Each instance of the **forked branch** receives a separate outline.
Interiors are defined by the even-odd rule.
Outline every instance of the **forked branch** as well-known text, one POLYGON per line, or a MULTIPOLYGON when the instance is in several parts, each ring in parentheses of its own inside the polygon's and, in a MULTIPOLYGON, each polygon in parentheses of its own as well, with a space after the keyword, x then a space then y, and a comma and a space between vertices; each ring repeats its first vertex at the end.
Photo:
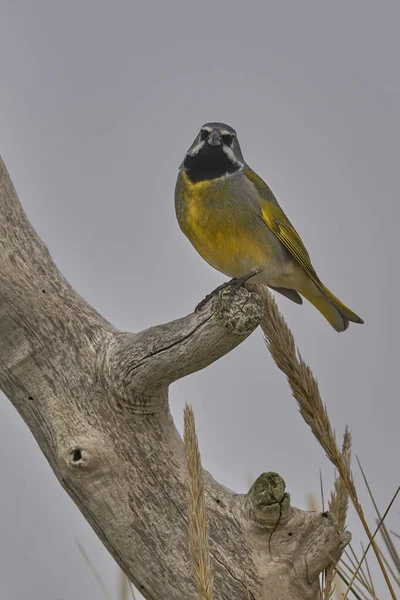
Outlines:
MULTIPOLYGON (((0 160, 0 386, 28 425, 61 484, 72 498, 126 574, 147 600, 195 600, 197 593, 188 550, 187 484, 184 447, 172 420, 168 404, 168 387, 171 382, 210 364, 242 342, 259 325, 264 305, 257 294, 241 289, 232 297, 229 292, 220 294, 200 313, 135 334, 120 332, 104 319, 75 292, 55 266, 46 248, 28 222, 3 163, 0 160)), ((205 503, 208 517, 215 600, 248 600, 248 593, 254 600, 317 600, 319 573, 339 555, 349 539, 329 516, 304 512, 290 506, 282 477, 269 473, 260 478, 248 495, 237 495, 219 484, 204 471, 205 503)))

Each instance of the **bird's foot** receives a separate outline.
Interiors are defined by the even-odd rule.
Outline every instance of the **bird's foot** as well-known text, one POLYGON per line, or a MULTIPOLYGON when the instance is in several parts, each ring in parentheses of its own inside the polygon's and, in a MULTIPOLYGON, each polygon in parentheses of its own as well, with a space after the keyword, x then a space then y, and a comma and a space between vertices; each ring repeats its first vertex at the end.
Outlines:
POLYGON ((206 295, 204 299, 196 306, 195 311, 196 312, 200 312, 211 299, 221 291, 234 284, 232 283, 238 281, 234 278, 222 284, 213 290, 213 291, 206 295))
POLYGON ((237 289, 241 287, 250 279, 261 272, 263 269, 259 268, 239 278, 234 278, 222 284, 215 289, 204 298, 195 308, 195 312, 201 311, 208 302, 216 295, 221 291, 229 287, 231 288, 231 294, 233 295, 237 289))

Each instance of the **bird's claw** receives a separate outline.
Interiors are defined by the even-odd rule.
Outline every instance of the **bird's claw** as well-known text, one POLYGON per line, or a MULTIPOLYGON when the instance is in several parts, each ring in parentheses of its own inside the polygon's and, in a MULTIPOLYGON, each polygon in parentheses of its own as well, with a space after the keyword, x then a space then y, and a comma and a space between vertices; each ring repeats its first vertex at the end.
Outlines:
POLYGON ((237 289, 241 287, 250 279, 262 271, 261 267, 239 278, 234 278, 226 282, 219 286, 206 296, 195 308, 195 312, 200 312, 211 299, 221 291, 229 287, 232 289, 230 295, 234 295, 237 289))

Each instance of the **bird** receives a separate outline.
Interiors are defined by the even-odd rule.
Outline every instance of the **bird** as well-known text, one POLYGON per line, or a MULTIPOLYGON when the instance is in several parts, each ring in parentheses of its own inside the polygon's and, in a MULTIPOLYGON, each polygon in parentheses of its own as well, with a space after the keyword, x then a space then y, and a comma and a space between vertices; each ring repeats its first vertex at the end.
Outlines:
MULTIPOLYGON (((175 211, 180 228, 203 259, 220 272, 231 278, 206 297, 205 302, 223 287, 230 285, 239 286, 248 281, 264 284, 298 304, 302 304, 302 297, 306 298, 325 318, 337 332, 347 330, 350 322, 363 323, 362 319, 341 302, 322 282, 316 272, 301 238, 283 211, 270 188, 256 172, 252 170, 243 157, 236 131, 229 125, 217 122, 210 122, 203 125, 180 165, 175 190, 175 211)), ((204 305, 204 301, 197 307, 200 311, 204 305)))

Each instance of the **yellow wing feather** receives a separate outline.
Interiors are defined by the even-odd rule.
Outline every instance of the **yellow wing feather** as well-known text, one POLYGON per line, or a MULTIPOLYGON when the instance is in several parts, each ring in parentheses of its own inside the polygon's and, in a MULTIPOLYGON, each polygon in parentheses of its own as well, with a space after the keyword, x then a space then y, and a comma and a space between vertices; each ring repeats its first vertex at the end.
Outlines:
POLYGON ((282 210, 279 206, 272 192, 265 182, 251 169, 247 169, 245 172, 246 177, 254 184, 260 197, 260 206, 263 220, 268 227, 276 236, 318 287, 322 285, 313 266, 312 266, 309 255, 299 235, 282 210))
POLYGON ((299 235, 279 206, 275 197, 265 182, 251 169, 245 169, 245 176, 253 183, 260 197, 260 205, 262 218, 266 225, 276 236, 310 278, 322 295, 317 295, 308 289, 297 290, 304 296, 319 310, 337 331, 344 331, 348 326, 349 321, 363 323, 362 319, 345 305, 323 285, 311 263, 309 255, 299 235))

